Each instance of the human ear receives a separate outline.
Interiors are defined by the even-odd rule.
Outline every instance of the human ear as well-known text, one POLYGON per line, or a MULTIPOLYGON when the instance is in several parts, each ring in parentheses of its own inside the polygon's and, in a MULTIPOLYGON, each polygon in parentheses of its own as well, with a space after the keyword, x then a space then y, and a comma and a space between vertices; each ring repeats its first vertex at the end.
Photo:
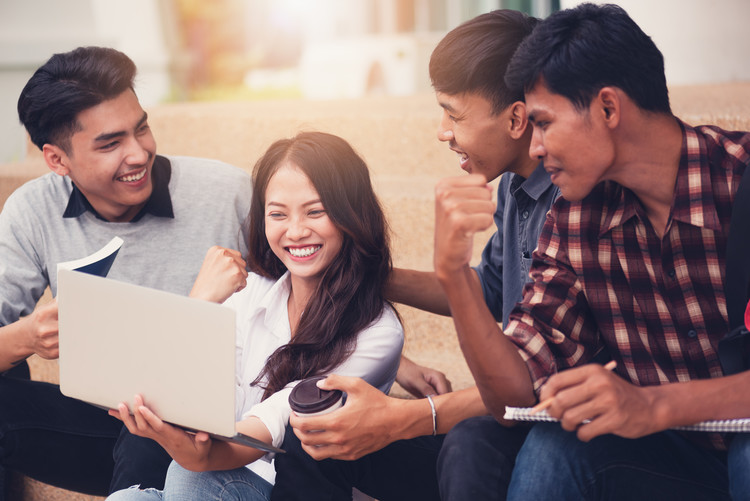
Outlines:
POLYGON ((510 107, 510 126, 509 133, 512 138, 517 140, 522 137, 526 130, 528 125, 528 119, 525 104, 521 101, 516 101, 510 107))
POLYGON ((50 144, 44 144, 42 150, 44 158, 48 166, 52 171, 61 176, 65 176, 69 173, 68 162, 68 158, 65 152, 60 147, 50 144))
POLYGON ((621 116, 621 105, 620 96, 614 87, 603 87, 599 92, 595 100, 595 103, 606 125, 610 128, 615 128, 619 123, 621 116))

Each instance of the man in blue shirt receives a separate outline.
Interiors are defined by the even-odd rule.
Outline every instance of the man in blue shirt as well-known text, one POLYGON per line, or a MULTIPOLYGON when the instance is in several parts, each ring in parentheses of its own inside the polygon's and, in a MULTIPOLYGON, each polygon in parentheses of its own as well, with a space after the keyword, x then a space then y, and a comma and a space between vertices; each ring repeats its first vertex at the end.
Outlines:
POLYGON ((510 312, 521 296, 522 285, 528 280, 531 263, 531 254, 536 247, 540 230, 544 223, 547 211, 559 194, 559 189, 551 183, 549 175, 540 164, 526 178, 520 173, 508 172, 500 179, 497 195, 497 209, 494 215, 494 220, 498 230, 487 243, 482 255, 481 263, 475 268, 481 283, 485 301, 497 320, 507 325, 510 312), (497 312, 502 312, 502 317, 498 319, 497 312))
MULTIPOLYGON (((486 411, 476 387, 416 400, 389 398, 359 379, 330 376, 320 387, 345 391, 348 396, 344 407, 326 416, 303 418, 292 415, 284 444, 287 454, 276 457, 277 478, 273 499, 350 499, 353 486, 382 501, 393 499, 504 499, 516 452, 525 438, 526 428, 503 428, 486 411), (338 459, 315 462, 300 450, 300 441, 304 450, 315 459, 338 459)), ((498 231, 487 244, 476 272, 473 286, 483 291, 485 303, 476 305, 479 313, 496 328, 496 321, 506 322, 512 307, 520 299, 545 215, 559 193, 540 163, 527 155, 531 136, 522 95, 511 94, 504 85, 504 70, 516 47, 538 22, 518 11, 498 10, 472 19, 447 34, 433 52, 430 63, 430 75, 439 105, 444 109, 437 138, 458 154, 460 167, 468 173, 483 175, 488 182, 503 174, 498 186, 498 201, 494 219, 498 231)), ((389 288, 389 299, 439 314, 450 315, 447 300, 434 272, 395 269, 389 288)), ((464 175, 440 181, 436 191, 436 203, 467 214, 473 211, 464 175)))

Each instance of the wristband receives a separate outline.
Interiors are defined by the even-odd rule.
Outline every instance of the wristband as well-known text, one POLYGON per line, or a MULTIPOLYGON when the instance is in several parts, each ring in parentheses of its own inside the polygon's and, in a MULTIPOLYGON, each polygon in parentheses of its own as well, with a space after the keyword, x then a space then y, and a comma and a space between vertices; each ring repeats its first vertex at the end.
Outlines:
POLYGON ((431 395, 427 395, 426 397, 429 403, 431 408, 432 420, 433 430, 431 435, 436 436, 437 432, 437 425, 436 421, 437 415, 435 406, 431 395))

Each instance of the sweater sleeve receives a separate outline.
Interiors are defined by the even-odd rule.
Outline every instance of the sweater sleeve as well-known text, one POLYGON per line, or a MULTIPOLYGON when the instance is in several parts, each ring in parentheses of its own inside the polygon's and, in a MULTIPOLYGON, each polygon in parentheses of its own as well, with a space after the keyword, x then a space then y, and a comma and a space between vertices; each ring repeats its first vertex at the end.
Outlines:
POLYGON ((0 284, 0 327, 16 322, 20 317, 31 313, 48 284, 47 269, 43 266, 39 251, 40 243, 35 242, 36 228, 38 223, 31 219, 31 214, 35 214, 30 207, 26 207, 20 189, 6 201, 0 216, 0 284))

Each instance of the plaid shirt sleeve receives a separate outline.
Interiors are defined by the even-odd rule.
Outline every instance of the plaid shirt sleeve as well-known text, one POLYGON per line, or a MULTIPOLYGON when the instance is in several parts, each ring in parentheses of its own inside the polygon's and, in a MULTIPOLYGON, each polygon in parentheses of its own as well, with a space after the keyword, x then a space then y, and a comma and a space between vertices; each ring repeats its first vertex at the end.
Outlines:
POLYGON ((541 234, 537 250, 533 254, 531 277, 532 281, 525 286, 522 302, 517 305, 511 314, 506 333, 517 346, 527 365, 537 394, 548 377, 559 371, 585 362, 593 358, 602 345, 596 322, 591 313, 578 274, 572 267, 564 236, 579 222, 581 210, 569 210, 562 214, 559 207, 571 205, 560 198, 549 213, 541 234))

